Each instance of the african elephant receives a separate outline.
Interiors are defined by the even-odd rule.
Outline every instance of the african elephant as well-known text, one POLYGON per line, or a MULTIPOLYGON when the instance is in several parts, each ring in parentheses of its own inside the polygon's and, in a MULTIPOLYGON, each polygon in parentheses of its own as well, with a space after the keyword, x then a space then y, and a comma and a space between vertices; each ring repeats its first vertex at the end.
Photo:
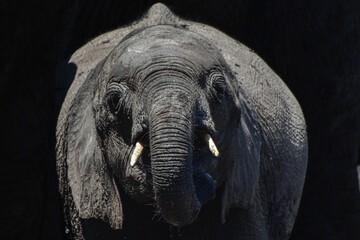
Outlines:
POLYGON ((79 239, 86 238, 166 239, 181 236, 187 239, 287 239, 293 226, 300 200, 307 163, 307 139, 305 122, 300 106, 288 88, 274 72, 251 50, 210 26, 183 20, 175 16, 162 4, 155 4, 139 22, 102 35, 85 45, 73 55, 71 62, 76 68, 76 75, 64 101, 58 121, 56 151, 60 193, 62 197, 67 233, 71 238, 79 239))

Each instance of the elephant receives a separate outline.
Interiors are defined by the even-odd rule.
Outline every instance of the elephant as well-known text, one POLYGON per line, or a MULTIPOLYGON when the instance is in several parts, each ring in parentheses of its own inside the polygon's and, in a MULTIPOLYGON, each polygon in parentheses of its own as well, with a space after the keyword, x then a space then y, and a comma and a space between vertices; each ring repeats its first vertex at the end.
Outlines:
MULTIPOLYGON (((360 103, 359 59, 360 34, 359 15, 360 1, 354 0, 306 1, 300 0, 288 1, 244 0, 214 1, 182 0, 163 0, 176 15, 213 26, 252 49, 277 73, 295 95, 301 106, 306 120, 309 143, 309 154, 306 178, 301 201, 291 239, 360 239, 360 195, 357 169, 359 165, 360 121, 360 103)), ((0 107, 2 115, 0 127, 2 148, 2 203, 3 228, 8 230, 0 232, 0 239, 50 239, 63 240, 63 218, 58 204, 57 181, 55 162, 55 128, 60 106, 71 82, 70 76, 55 77, 67 72, 60 68, 74 67, 68 61, 73 52, 98 35, 135 21, 156 1, 142 0, 116 0, 98 1, 74 0, 70 1, 20 1, 5 1, 3 6, 2 21, 4 28, 4 49, 0 83, 0 107)))
POLYGON ((250 49, 216 29, 206 25, 181 19, 173 14, 164 4, 154 4, 141 20, 97 37, 75 52, 71 59, 73 81, 64 101, 58 119, 56 134, 56 152, 59 187, 64 213, 66 232, 71 239, 174 239, 182 237, 188 239, 289 239, 299 205, 306 172, 308 154, 306 124, 300 105, 286 85, 266 63, 250 49))

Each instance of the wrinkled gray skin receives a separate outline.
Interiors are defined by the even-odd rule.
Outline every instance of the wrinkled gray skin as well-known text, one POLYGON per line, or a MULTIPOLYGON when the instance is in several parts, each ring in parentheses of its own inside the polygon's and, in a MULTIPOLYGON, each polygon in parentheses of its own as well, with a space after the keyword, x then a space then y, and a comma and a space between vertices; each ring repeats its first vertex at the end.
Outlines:
MULTIPOLYGON (((142 20, 126 28, 122 28, 103 35, 90 42, 74 54, 71 61, 77 68, 76 75, 64 103, 59 117, 57 131, 57 161, 60 189, 63 200, 67 231, 71 238, 82 239, 89 226, 84 219, 102 219, 114 229, 121 229, 118 236, 130 239, 162 238, 162 228, 156 225, 181 227, 184 239, 198 239, 206 236, 202 226, 213 230, 207 239, 270 239, 287 239, 292 229, 299 204, 303 185, 307 160, 307 143, 305 123, 300 106, 287 87, 271 69, 255 54, 245 47, 217 30, 205 25, 178 19, 164 5, 158 4, 153 6, 142 20), (138 223, 147 218, 154 225, 153 232, 141 224, 135 229, 127 223, 138 209, 127 210, 123 199, 130 199, 140 206, 152 205, 153 215, 148 216, 144 213, 138 223), (137 141, 146 147, 135 166, 130 166, 130 158, 137 141), (212 155, 205 139, 206 134, 212 137, 220 153, 218 157, 212 155), (154 218, 155 211, 160 216, 160 220, 154 218)), ((105 237, 106 233, 97 235, 105 237)))

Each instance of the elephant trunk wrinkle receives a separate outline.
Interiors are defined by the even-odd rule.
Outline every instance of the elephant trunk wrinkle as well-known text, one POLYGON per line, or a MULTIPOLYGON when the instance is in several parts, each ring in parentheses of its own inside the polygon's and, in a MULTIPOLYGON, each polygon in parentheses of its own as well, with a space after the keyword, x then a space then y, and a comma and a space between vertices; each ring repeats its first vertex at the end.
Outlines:
POLYGON ((150 149, 152 169, 153 182, 155 197, 160 211, 162 215, 167 222, 176 226, 183 226, 192 223, 198 215, 200 208, 200 204, 196 196, 195 186, 193 180, 193 172, 192 165, 194 134, 194 120, 193 118, 194 104, 191 97, 189 87, 173 88, 171 79, 169 81, 167 91, 163 90, 160 92, 151 92, 151 98, 152 104, 149 110, 150 149))

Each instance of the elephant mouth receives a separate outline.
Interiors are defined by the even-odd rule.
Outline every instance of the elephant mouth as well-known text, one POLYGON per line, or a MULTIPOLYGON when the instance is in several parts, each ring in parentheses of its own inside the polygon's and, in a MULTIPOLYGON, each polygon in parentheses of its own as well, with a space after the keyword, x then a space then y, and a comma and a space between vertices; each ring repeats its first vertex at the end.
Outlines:
MULTIPOLYGON (((195 189, 198 200, 203 205, 207 202, 215 197, 216 187, 215 173, 220 153, 213 139, 207 130, 200 129, 196 129, 193 145, 192 172, 195 189)), ((133 144, 129 161, 129 165, 131 169, 130 174, 135 181, 139 182, 142 193, 145 193, 145 199, 149 200, 149 199, 153 200, 154 198, 152 182, 152 167, 150 154, 149 133, 146 131, 138 137, 136 143, 133 144)))

